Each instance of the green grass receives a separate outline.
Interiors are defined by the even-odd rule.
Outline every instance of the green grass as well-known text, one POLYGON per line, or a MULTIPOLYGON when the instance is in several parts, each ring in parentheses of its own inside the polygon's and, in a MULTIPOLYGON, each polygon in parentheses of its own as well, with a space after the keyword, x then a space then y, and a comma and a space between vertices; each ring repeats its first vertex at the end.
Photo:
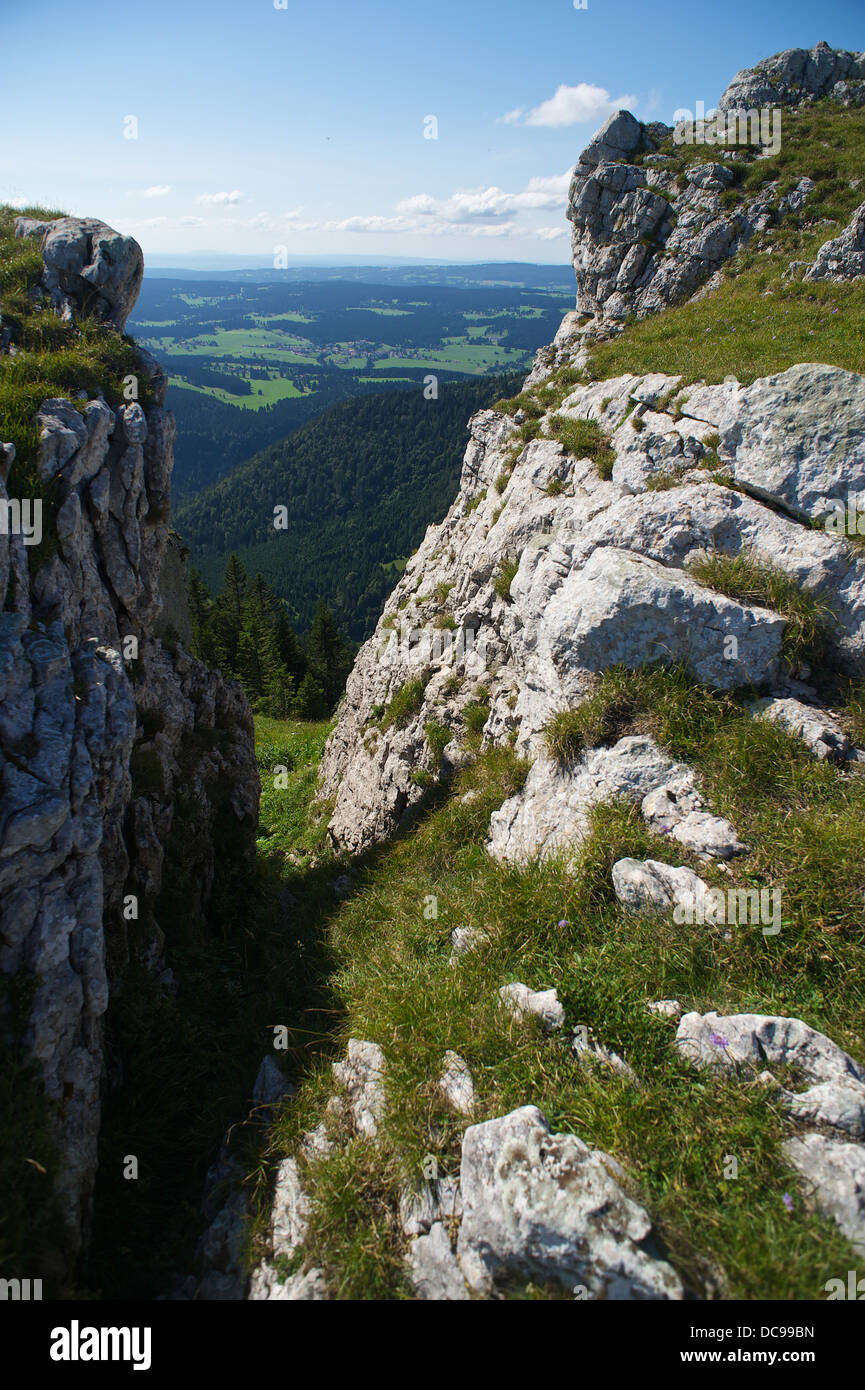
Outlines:
MULTIPOLYGON (((646 1205, 681 1277, 702 1296, 719 1270, 724 1294, 730 1298, 819 1299, 827 1279, 848 1268, 853 1254, 832 1223, 809 1212, 779 1149, 794 1127, 783 1108, 747 1078, 694 1073, 671 1048, 676 1025, 645 1012, 648 999, 676 996, 687 1008, 776 1012, 802 1017, 860 1058, 865 1056, 861 897, 865 882, 865 780, 815 762, 802 745, 771 724, 751 719, 737 698, 692 685, 683 671, 656 668, 640 672, 614 671, 601 678, 584 734, 612 739, 618 731, 649 730, 674 754, 699 766, 714 810, 731 816, 750 848, 723 882, 781 886, 783 927, 777 939, 745 926, 725 934, 624 913, 612 893, 609 870, 623 854, 689 863, 687 851, 650 831, 633 805, 600 806, 573 874, 557 859, 522 870, 494 863, 483 848, 491 812, 521 785, 528 767, 506 750, 492 749, 456 776, 450 796, 359 870, 355 894, 335 913, 328 936, 337 961, 334 982, 347 1014, 340 1034, 376 1040, 385 1052, 388 1107, 375 1142, 355 1140, 305 1173, 313 1209, 304 1257, 322 1269, 336 1298, 406 1298, 396 1199, 402 1184, 419 1185, 425 1156, 434 1155, 440 1172, 455 1174, 466 1120, 450 1111, 434 1089, 444 1052, 452 1047, 474 1073, 479 1121, 524 1104, 538 1104, 555 1129, 577 1133, 627 1165, 632 1194, 646 1205), (519 978, 533 988, 556 986, 571 1028, 582 1023, 627 1058, 640 1076, 641 1088, 577 1064, 565 1034, 545 1036, 532 1024, 511 1021, 496 1004, 499 985, 519 978), (488 944, 449 966, 450 933, 457 924, 482 928, 488 944), (728 1154, 739 1157, 739 1179, 722 1177, 728 1154), (428 921, 421 909, 429 894, 437 896, 438 918, 428 921)), ((300 1134, 320 1119, 331 1087, 328 1053, 274 1133, 271 1161, 296 1149, 300 1134)), ((516 1288, 513 1298, 551 1297, 555 1292, 516 1288)))
POLYGON ((450 729, 440 721, 432 720, 425 724, 425 733, 428 745, 436 766, 440 763, 445 748, 450 741, 452 735, 450 729))
POLYGON ((498 570, 494 579, 493 588, 498 597, 507 602, 510 601, 511 585, 519 567, 520 557, 506 557, 500 562, 498 570))
MULTIPOLYGON (((743 384, 801 362, 818 361, 865 373, 865 283, 807 284, 783 275, 792 261, 812 263, 820 246, 841 232, 862 199, 861 170, 865 152, 865 109, 842 109, 825 100, 800 111, 783 110, 782 145, 777 155, 736 166, 738 195, 752 197, 771 180, 778 179, 777 197, 791 190, 803 175, 813 178, 817 185, 799 214, 789 216, 780 226, 757 236, 725 266, 723 286, 698 303, 680 305, 626 326, 624 333, 593 348, 588 371, 593 379, 661 371, 693 381, 719 382, 732 373, 743 384)), ((716 157, 711 147, 671 146, 667 152, 677 156, 675 168, 716 157)))
POLYGON ((548 421, 550 435, 561 443, 569 455, 576 459, 588 458, 594 461, 600 477, 608 480, 612 475, 612 471, 616 456, 609 439, 603 432, 597 422, 587 419, 575 419, 558 414, 553 414, 548 421))
POLYGON ((429 678, 429 672, 403 683, 398 689, 386 707, 381 719, 380 726, 383 731, 391 727, 400 728, 405 727, 422 706, 424 694, 429 678))
POLYGON ((803 588, 782 569, 755 557, 751 551, 744 550, 734 556, 715 550, 688 565, 689 573, 701 583, 734 599, 750 604, 769 608, 781 614, 787 621, 781 651, 794 669, 804 663, 825 664, 825 650, 831 613, 827 604, 803 588))
POLYGON ((332 722, 283 721, 259 716, 256 720, 256 752, 262 788, 258 837, 259 848, 266 853, 309 855, 322 852, 324 830, 327 818, 323 808, 317 809, 312 820, 309 808, 314 794, 319 763, 332 722), (285 769, 281 776, 276 770, 285 769))

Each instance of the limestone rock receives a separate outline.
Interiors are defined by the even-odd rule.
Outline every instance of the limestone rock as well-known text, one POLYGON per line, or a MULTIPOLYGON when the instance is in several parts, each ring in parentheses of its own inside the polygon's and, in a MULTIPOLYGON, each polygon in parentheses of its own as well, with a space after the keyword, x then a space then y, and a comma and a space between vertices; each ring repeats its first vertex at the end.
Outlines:
POLYGON ((414 1240, 410 1248, 409 1259, 410 1272, 418 1298, 427 1301, 469 1301, 470 1294, 453 1250, 448 1232, 440 1221, 431 1226, 430 1231, 414 1240))
POLYGON ((410 1237, 427 1233, 436 1222, 459 1220, 462 1214, 462 1203, 458 1179, 443 1177, 424 1185, 419 1192, 407 1191, 401 1193, 399 1207, 400 1223, 404 1234, 410 1237))
MULTIPOLYGON (((161 573, 169 545, 168 514, 173 457, 173 419, 163 406, 165 377, 142 355, 140 376, 154 388, 150 406, 132 402, 113 408, 99 395, 88 401, 44 400, 36 414, 38 478, 51 482, 57 505, 55 534, 39 558, 18 536, 0 535, 0 969, 37 981, 24 1046, 40 1063, 61 1157, 58 1191, 67 1229, 67 1254, 73 1262, 87 1238, 96 1161, 103 1065, 102 1028, 111 982, 132 959, 165 980, 165 927, 155 912, 166 875, 181 870, 190 887, 183 928, 203 933, 219 859, 234 858, 239 869, 252 867, 259 786, 249 706, 240 687, 191 658, 176 634, 163 642, 161 573), (137 899, 137 918, 123 912, 129 898, 137 899)), ((17 233, 42 241, 44 286, 55 309, 69 318, 85 303, 118 329, 124 325, 141 281, 141 248, 95 220, 63 219, 39 225, 22 218, 17 233)))
POLYGON ((559 641, 552 654, 555 663, 596 674, 618 664, 634 669, 659 660, 689 661, 698 680, 724 690, 739 684, 759 684, 776 673, 785 621, 776 613, 742 604, 710 591, 682 571, 672 571, 652 559, 613 547, 598 547, 578 574, 565 582, 550 603, 550 620, 555 621, 558 611, 566 607, 572 618, 569 627, 561 623, 559 641), (738 658, 732 662, 727 654, 729 641, 737 643, 738 658))
POLYGON ((824 711, 805 704, 796 698, 763 698, 752 703, 752 710, 756 716, 776 722, 807 745, 819 760, 844 760, 853 756, 853 749, 848 738, 840 728, 824 711))
POLYGON ((672 1268, 646 1251, 652 1227, 646 1212, 623 1192, 599 1154, 574 1135, 552 1134, 540 1110, 527 1105, 503 1117, 469 1128, 464 1135, 460 1179, 464 1208, 456 1252, 463 1277, 474 1292, 488 1298, 503 1281, 516 1278, 557 1281, 566 1287, 582 1284, 590 1296, 621 1299, 682 1298, 682 1285, 672 1268))
POLYGON ((767 1064, 794 1067, 810 1081, 816 1083, 852 1080, 865 1083, 865 1069, 828 1038, 798 1019, 745 1013, 725 1016, 710 1011, 704 1015, 692 1011, 682 1017, 677 1034, 676 1045, 681 1054, 697 1067, 732 1068, 744 1065, 758 1067, 767 1064))
POLYGON ((673 832, 675 838, 709 857, 728 857, 744 848, 728 822, 705 813, 693 770, 668 758, 648 736, 630 735, 618 740, 614 747, 587 751, 571 768, 564 768, 546 756, 535 761, 522 791, 506 801, 491 817, 488 850, 496 859, 521 863, 578 848, 588 830, 591 808, 607 800, 623 797, 640 802, 642 811, 654 829, 673 832))
POLYGON ((659 1016, 678 1020, 684 1011, 683 1007, 679 1001, 672 999, 663 999, 665 1000, 652 1001, 648 1002, 646 1006, 648 1012, 659 1016))
POLYGON ((322 1271, 316 1268, 299 1272, 280 1283, 276 1267, 264 1261, 253 1272, 250 1283, 250 1289, 248 1297, 250 1301, 321 1301, 330 1298, 322 1271))
POLYGON ((348 1043, 346 1060, 332 1065, 333 1075, 339 1085, 345 1088, 349 1112, 354 1129, 359 1135, 372 1138, 376 1135, 378 1122, 384 1110, 385 1098, 383 1079, 384 1073, 384 1057, 381 1049, 377 1044, 352 1038, 348 1043))
POLYGON ((267 1107, 276 1105, 286 1097, 294 1094, 295 1089, 293 1085, 284 1075, 271 1055, 267 1054, 262 1060, 253 1088, 253 1101, 258 1105, 267 1107))
POLYGON ((439 1080, 438 1089, 453 1109, 462 1114, 470 1114, 474 1108, 475 1098, 473 1077, 466 1063, 455 1051, 447 1050, 444 1059, 445 1065, 443 1073, 439 1080))
POLYGON ((809 1133, 801 1138, 792 1138, 783 1145, 783 1154, 799 1174, 821 1210, 832 1218, 859 1255, 865 1255, 865 1146, 839 1142, 817 1133, 809 1133))
POLYGON ((708 885, 687 867, 674 867, 656 860, 639 861, 632 858, 623 858, 613 865, 612 880, 617 899, 631 912, 669 912, 677 906, 687 907, 693 912, 699 899, 705 895, 708 885))
POLYGON ((842 1080, 823 1082, 799 1093, 785 1092, 784 1097, 791 1113, 797 1120, 838 1130, 856 1139, 865 1139, 865 1084, 849 1076, 842 1080))
POLYGON ((562 1027, 564 1022, 564 1008, 558 1000, 556 990, 552 988, 542 991, 533 991, 521 983, 512 983, 501 988, 499 994, 503 1004, 516 1019, 531 1015, 538 1017, 546 1030, 554 1030, 562 1027))
POLYGON ((452 932, 451 936, 452 950, 449 960, 451 965, 455 964, 461 956, 477 948, 485 939, 484 934, 477 929, 470 927, 457 927, 452 932))
POLYGON ((300 1175, 296 1159, 286 1158, 280 1164, 277 1172, 271 1221, 272 1225, 272 1240, 274 1256, 293 1254, 294 1250, 303 1243, 306 1235, 309 1204, 301 1186, 300 1175))
POLYGON ((95 309, 121 333, 137 299, 143 274, 143 257, 140 247, 132 238, 121 235, 99 220, 67 217, 42 222, 21 216, 16 221, 16 236, 40 238, 44 267, 42 283, 51 298, 52 306, 65 317, 71 317, 86 304, 89 310, 95 309))
POLYGON ((803 278, 807 281, 828 280, 840 282, 860 277, 865 273, 865 202, 855 210, 849 224, 839 236, 828 241, 820 247, 815 262, 806 271, 803 278))
POLYGON ((771 106, 804 105, 827 96, 846 105, 859 105, 865 102, 865 54, 833 49, 822 41, 810 50, 798 48, 784 51, 736 74, 721 97, 718 108, 727 111, 771 106))
POLYGON ((592 1063, 607 1068, 634 1085, 639 1085, 639 1080, 633 1069, 618 1053, 593 1039, 585 1036, 583 1029, 578 1028, 573 1035, 572 1049, 581 1061, 592 1063))
MULTIPOLYGON (((584 701, 597 671, 614 661, 637 665, 653 656, 684 659, 700 678, 723 689, 766 678, 780 691, 778 660, 783 622, 777 614, 735 603, 699 584, 689 571, 691 560, 714 550, 776 565, 836 613, 830 655, 852 673, 865 670, 865 563, 842 539, 799 519, 824 516, 850 491, 865 490, 865 399, 861 377, 828 366, 803 364, 743 388, 735 382, 682 388, 680 379, 653 372, 575 386, 557 411, 568 418, 594 420, 617 451, 612 479, 602 479, 591 459, 571 460, 541 419, 541 436, 524 445, 512 469, 508 455, 515 423, 489 410, 473 418, 458 498, 440 525, 431 527, 388 602, 375 635, 361 649, 322 762, 321 794, 336 800, 329 830, 339 847, 360 852, 393 832, 422 796, 411 772, 429 762, 425 726, 433 719, 453 732, 446 753, 452 767, 465 760, 463 711, 481 682, 490 690, 484 744, 507 744, 535 762, 525 794, 501 810, 509 819, 531 795, 543 821, 529 834, 514 826, 519 858, 578 843, 585 824, 583 790, 572 785, 584 768, 558 772, 544 756, 544 729, 554 714, 584 701), (372 706, 387 704, 408 681, 419 681, 424 690, 415 714, 369 741, 372 706), (449 589, 448 604, 459 633, 471 633, 472 649, 436 650, 432 593, 441 585, 449 589), (721 463, 743 492, 712 483, 702 466, 714 434, 721 463), (495 591, 500 567, 519 559, 507 600, 495 591), (658 492, 647 485, 660 470, 676 474, 676 485, 658 492), (400 625, 416 637, 411 647, 394 639, 400 625), (548 491, 553 478, 566 483, 556 496, 548 491), (738 658, 726 638, 739 641, 738 658)), ((736 839, 716 841, 717 824, 690 821, 675 836, 704 854, 741 852, 736 839)), ((712 814, 682 789, 678 818, 670 815, 668 829, 694 811, 712 814)), ((491 848, 512 837, 500 815, 491 826, 491 848)), ((646 784, 643 797, 663 783, 646 784)))
MULTIPOLYGON (((756 381, 723 397, 719 388, 704 388, 697 405, 705 411, 709 390, 717 395, 716 419, 720 436, 719 453, 737 480, 753 494, 781 503, 794 515, 818 521, 831 513, 833 500, 846 505, 849 494, 865 490, 865 434, 862 427, 862 412, 865 407, 865 378, 834 366, 804 363, 756 381)), ((693 396, 685 408, 695 408, 693 396)))

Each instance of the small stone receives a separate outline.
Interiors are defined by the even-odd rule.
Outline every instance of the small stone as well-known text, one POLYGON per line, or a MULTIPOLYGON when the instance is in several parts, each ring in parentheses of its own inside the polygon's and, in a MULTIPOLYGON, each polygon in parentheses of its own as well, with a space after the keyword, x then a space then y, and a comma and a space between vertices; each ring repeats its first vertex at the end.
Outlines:
POLYGON ((438 1088, 450 1105, 461 1114, 470 1114, 474 1107, 475 1100, 473 1078, 465 1061, 454 1051, 448 1050, 444 1056, 445 1068, 438 1084, 438 1088))
POLYGON ((499 992, 502 1002, 517 1020, 529 1015, 540 1017, 545 1029, 552 1030, 562 1028, 564 1021, 564 1007, 558 1000, 555 988, 535 992, 519 981, 502 987, 499 992))

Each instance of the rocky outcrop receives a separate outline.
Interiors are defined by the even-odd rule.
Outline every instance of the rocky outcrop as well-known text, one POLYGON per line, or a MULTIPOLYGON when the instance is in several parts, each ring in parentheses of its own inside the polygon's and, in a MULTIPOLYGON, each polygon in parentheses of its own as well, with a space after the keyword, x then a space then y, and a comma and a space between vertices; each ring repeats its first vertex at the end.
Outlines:
MULTIPOLYGON (((591 804, 612 794, 643 798, 689 772, 649 747, 588 750, 573 767, 563 768, 546 752, 543 731, 553 714, 582 702, 597 674, 617 662, 635 668, 650 660, 682 661, 699 679, 720 689, 772 682, 778 699, 790 695, 781 648, 785 621, 777 613, 724 597, 692 575, 691 563, 715 551, 779 567, 830 611, 829 651, 850 672, 865 670, 865 563, 843 538, 815 524, 865 487, 865 381, 857 374, 818 364, 801 364, 749 385, 687 386, 667 375, 623 376, 572 389, 558 408, 539 417, 537 438, 524 441, 513 418, 487 410, 473 418, 458 497, 441 524, 432 526, 386 606, 374 635, 359 652, 323 763, 322 794, 336 797, 330 832, 340 846, 359 851, 390 834, 423 795, 412 774, 419 768, 445 774, 470 755, 469 721, 488 743, 508 743, 535 761, 524 790, 492 817, 490 848, 498 857, 521 859, 579 842, 591 804), (594 458, 570 456, 554 434, 553 416, 593 422, 615 456, 610 477, 601 477, 594 458), (440 759, 430 739, 430 728, 450 735, 440 759)), ((667 818, 676 838, 707 854, 710 807, 692 800, 667 818)))
POLYGON ((66 217, 45 221, 22 217, 16 222, 16 236, 40 239, 44 267, 42 285, 49 298, 50 305, 64 320, 71 321, 81 311, 101 317, 122 332, 139 295, 144 265, 141 249, 134 239, 121 235, 100 220, 66 217))
MULTIPOLYGON (((241 689, 193 659, 164 615, 161 578, 167 547, 174 419, 163 407, 165 378, 144 354, 134 399, 111 404, 104 398, 44 401, 38 415, 37 483, 46 500, 43 544, 26 546, 21 535, 0 534, 0 962, 5 973, 32 980, 35 992, 25 1044, 40 1065, 55 1118, 62 1160, 59 1188, 72 1258, 86 1236, 94 1176, 103 1073, 102 1024, 112 985, 132 958, 158 974, 163 970, 166 932, 203 935, 213 884, 223 864, 251 862, 259 790, 250 711, 241 689)), ((120 329, 132 307, 141 277, 141 249, 100 222, 63 218, 54 223, 19 222, 19 234, 43 238, 44 286, 50 305, 66 318, 94 309, 120 329)), ((175 576, 173 609, 181 603, 175 576)))
POLYGON ((798 48, 784 51, 736 74, 719 100, 719 109, 726 111, 775 106, 803 105, 827 97, 844 105, 860 105, 865 103, 865 54, 833 49, 823 41, 810 50, 798 48))
MULTIPOLYGON (((781 136, 772 108, 802 105, 824 97, 848 106, 865 103, 865 55, 833 50, 822 42, 812 50, 790 50, 736 75, 719 102, 718 115, 689 129, 643 124, 625 109, 612 114, 579 157, 569 190, 567 216, 572 225, 572 251, 577 284, 577 322, 571 329, 587 339, 617 330, 629 315, 642 317, 702 293, 716 283, 722 266, 756 235, 782 222, 789 214, 801 211, 815 185, 805 176, 794 189, 782 195, 773 181, 753 196, 738 193, 736 165, 754 157, 739 146, 765 143, 781 136), (681 171, 673 158, 693 148, 694 160, 681 171)), ((826 245, 806 278, 843 277, 862 273, 862 227, 858 214, 843 236, 826 245)))
POLYGON ((865 276, 865 202, 856 209, 850 222, 840 235, 824 243, 819 250, 814 264, 807 269, 803 278, 807 281, 829 280, 839 282, 865 276))
MULTIPOLYGON (((788 209, 777 197, 774 185, 754 197, 738 199, 735 209, 728 209, 721 196, 734 187, 734 172, 726 163, 696 159, 680 176, 665 169, 662 154, 653 165, 641 159, 657 145, 644 126, 625 110, 613 114, 580 156, 574 170, 568 196, 567 216, 572 225, 572 254, 577 283, 576 311, 604 325, 619 323, 631 315, 643 317, 692 296, 754 234, 783 219, 788 209)), ((661 128, 655 134, 672 137, 673 128, 661 128)))

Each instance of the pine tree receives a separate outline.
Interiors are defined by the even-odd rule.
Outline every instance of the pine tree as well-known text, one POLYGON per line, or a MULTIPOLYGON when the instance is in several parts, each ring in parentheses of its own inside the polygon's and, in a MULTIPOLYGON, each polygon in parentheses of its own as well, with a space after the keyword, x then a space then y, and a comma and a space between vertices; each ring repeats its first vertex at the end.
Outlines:
POLYGON ((211 625, 211 629, 216 655, 220 667, 226 674, 239 679, 238 652, 248 585, 247 575, 237 555, 233 553, 229 557, 224 573, 223 589, 215 601, 211 625))
POLYGON ((216 663, 216 653, 210 626, 212 603, 209 593, 199 573, 194 568, 189 571, 187 583, 191 630, 192 634, 192 654, 210 666, 216 663))
POLYGON ((343 689, 350 665, 350 657, 328 607, 323 600, 319 600, 315 616, 306 643, 306 654, 309 673, 321 688, 329 711, 335 708, 343 689))
POLYGON ((330 712, 324 689, 311 671, 307 671, 298 689, 294 707, 298 716, 303 719, 322 719, 330 712))
POLYGON ((277 643, 282 661, 295 683, 299 685, 306 673, 307 666, 306 657, 300 642, 290 624, 284 606, 280 605, 276 617, 274 628, 277 643))
POLYGON ((242 625, 238 643, 237 673, 254 707, 277 717, 283 717, 288 710, 295 686, 281 658, 266 592, 254 584, 252 593, 243 606, 242 625))

